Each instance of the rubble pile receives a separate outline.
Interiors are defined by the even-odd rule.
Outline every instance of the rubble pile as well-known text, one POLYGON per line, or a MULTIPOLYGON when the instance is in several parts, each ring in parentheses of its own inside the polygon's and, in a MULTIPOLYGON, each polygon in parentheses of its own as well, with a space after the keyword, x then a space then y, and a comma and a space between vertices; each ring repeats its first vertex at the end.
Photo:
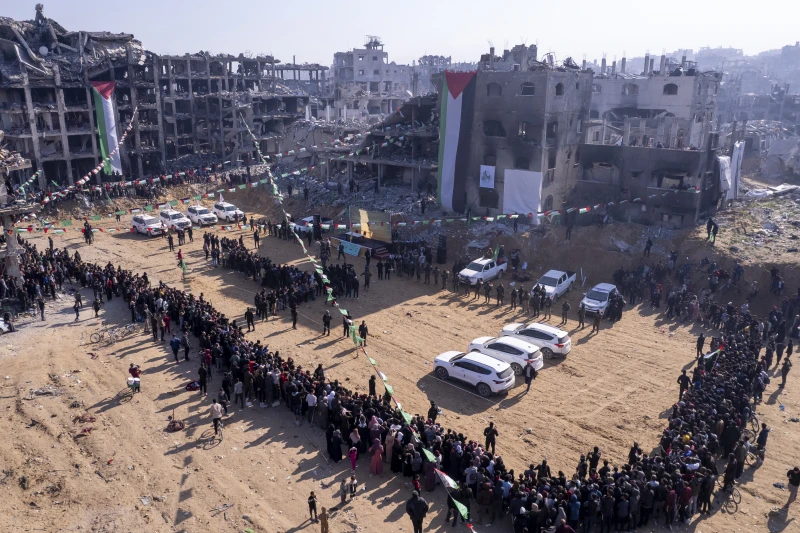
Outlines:
MULTIPOLYGON (((28 161, 18 153, 0 145, 0 170, 5 171, 13 170, 16 168, 26 166, 28 161)), ((3 139, 3 132, 0 130, 0 143, 3 139)))

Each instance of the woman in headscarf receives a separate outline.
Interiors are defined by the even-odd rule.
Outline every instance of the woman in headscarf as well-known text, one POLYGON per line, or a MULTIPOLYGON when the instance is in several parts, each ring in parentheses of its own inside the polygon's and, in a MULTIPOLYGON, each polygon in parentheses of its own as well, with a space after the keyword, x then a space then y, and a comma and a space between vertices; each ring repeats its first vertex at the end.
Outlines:
POLYGON ((332 460, 337 464, 342 458, 342 439, 340 430, 335 430, 332 437, 331 442, 331 449, 329 454, 332 460))
POLYGON ((326 430, 326 449, 329 456, 332 456, 332 447, 333 449, 332 441, 335 430, 334 431, 334 427, 331 423, 326 430))
POLYGON ((404 458, 401 444, 399 440, 395 439, 392 446, 392 451, 391 455, 390 464, 391 471, 398 474, 404 471, 404 458))
POLYGON ((382 433, 383 428, 377 418, 377 417, 373 415, 370 420, 368 426, 370 434, 370 440, 374 441, 375 438, 379 439, 382 433))
POLYGON ((355 448, 357 457, 361 451, 361 441, 360 434, 358 428, 354 427, 350 433, 349 438, 349 443, 350 447, 355 448))
POLYGON ((436 483, 435 464, 427 460, 424 464, 423 468, 425 476, 425 490, 429 492, 434 491, 436 483))
POLYGON ((386 462, 390 464, 392 463, 393 449, 395 441, 394 436, 394 432, 390 429, 387 433, 385 440, 385 452, 386 462))
POLYGON ((383 465, 382 460, 382 456, 384 448, 380 443, 380 439, 376 438, 373 443, 368 452, 372 453, 372 458, 370 466, 370 471, 372 474, 380 476, 382 473, 383 465))
POLYGON ((422 460, 421 456, 419 452, 414 451, 413 458, 411 462, 412 474, 421 474, 422 468, 422 460))
POLYGON ((412 464, 412 458, 413 460, 412 454, 406 451, 403 455, 403 467, 402 469, 404 477, 413 477, 412 464))

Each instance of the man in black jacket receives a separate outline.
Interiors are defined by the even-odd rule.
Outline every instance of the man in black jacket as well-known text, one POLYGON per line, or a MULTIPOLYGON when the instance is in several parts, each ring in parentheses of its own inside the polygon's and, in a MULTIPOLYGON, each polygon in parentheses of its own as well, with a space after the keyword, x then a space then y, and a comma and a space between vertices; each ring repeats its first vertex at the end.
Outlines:
POLYGON ((428 503, 424 499, 420 497, 418 491, 413 491, 411 499, 406 502, 406 511, 411 519, 413 526, 413 533, 422 533, 423 529, 423 521, 429 509, 428 503))

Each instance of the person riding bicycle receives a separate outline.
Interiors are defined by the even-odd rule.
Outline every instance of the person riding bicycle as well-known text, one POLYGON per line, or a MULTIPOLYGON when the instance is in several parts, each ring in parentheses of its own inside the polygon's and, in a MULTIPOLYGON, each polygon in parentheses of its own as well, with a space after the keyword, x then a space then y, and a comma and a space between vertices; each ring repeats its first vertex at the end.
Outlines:
POLYGON ((221 420, 223 413, 223 409, 222 405, 218 403, 218 402, 215 398, 211 407, 211 413, 212 423, 214 428, 214 432, 215 436, 218 435, 219 429, 221 425, 221 420))

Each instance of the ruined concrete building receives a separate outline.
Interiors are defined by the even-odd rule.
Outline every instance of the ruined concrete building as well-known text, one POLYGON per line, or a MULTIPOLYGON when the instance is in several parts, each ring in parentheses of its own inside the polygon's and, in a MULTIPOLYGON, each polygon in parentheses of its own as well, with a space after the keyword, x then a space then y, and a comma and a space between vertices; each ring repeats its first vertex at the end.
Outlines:
POLYGON ((286 126, 304 115, 310 99, 307 87, 318 86, 319 97, 325 97, 325 67, 317 65, 282 65, 273 57, 197 54, 178 56, 159 56, 146 50, 131 34, 113 34, 106 32, 67 31, 56 22, 45 17, 40 3, 34 21, 17 21, 0 17, 0 123, 10 147, 31 160, 40 174, 39 186, 72 184, 98 165, 131 120, 133 128, 115 163, 104 171, 106 175, 118 172, 132 180, 164 173, 179 165, 187 164, 235 162, 256 156, 240 117, 252 128, 264 153, 279 152, 286 126), (97 124, 97 116, 104 116, 104 124, 97 124), (105 111, 98 115, 98 102, 105 111))
POLYGON ((364 47, 334 54, 333 75, 336 118, 347 120, 361 120, 366 122, 377 123, 397 109, 404 100, 413 95, 411 90, 413 85, 412 74, 413 68, 407 65, 399 65, 394 62, 389 62, 389 54, 384 49, 384 45, 379 36, 366 36, 364 47))
POLYGON ((577 173, 574 163, 582 136, 583 126, 589 115, 592 73, 582 69, 569 59, 556 66, 551 55, 539 61, 536 46, 520 45, 496 57, 494 48, 483 55, 474 76, 449 73, 441 93, 443 113, 442 122, 446 124, 447 137, 442 139, 444 159, 439 161, 442 206, 457 211, 483 214, 529 212, 559 208, 574 184, 577 173), (459 124, 453 123, 452 106, 455 98, 461 99, 459 124), (461 132, 456 139, 452 134, 455 127, 461 132))

